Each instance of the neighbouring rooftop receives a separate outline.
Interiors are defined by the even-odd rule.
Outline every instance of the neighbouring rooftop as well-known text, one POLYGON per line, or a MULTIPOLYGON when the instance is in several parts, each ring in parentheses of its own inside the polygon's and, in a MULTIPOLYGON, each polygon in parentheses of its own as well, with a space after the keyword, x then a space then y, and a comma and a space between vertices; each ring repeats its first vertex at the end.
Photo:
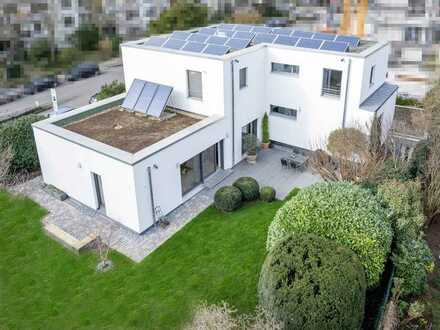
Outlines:
POLYGON ((155 118, 138 114, 124 110, 120 106, 116 106, 109 109, 79 119, 75 121, 66 123, 63 127, 68 130, 114 147, 131 153, 135 153, 188 127, 202 120, 204 118, 168 107, 160 119, 155 118))
POLYGON ((342 53, 359 53, 377 43, 373 41, 362 40, 356 36, 346 35, 339 35, 330 33, 303 31, 294 29, 289 27, 281 28, 274 28, 265 26, 238 24, 219 24, 186 31, 176 31, 169 35, 154 36, 136 43, 138 45, 163 49, 218 56, 222 56, 232 52, 263 43, 281 45, 304 49, 326 51, 342 53))

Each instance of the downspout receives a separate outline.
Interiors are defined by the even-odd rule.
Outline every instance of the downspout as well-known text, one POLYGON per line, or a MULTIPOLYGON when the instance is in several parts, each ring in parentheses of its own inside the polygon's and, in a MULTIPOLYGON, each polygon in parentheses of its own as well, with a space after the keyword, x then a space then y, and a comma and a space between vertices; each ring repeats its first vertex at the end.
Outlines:
POLYGON ((236 60, 232 60, 231 63, 231 75, 232 83, 231 81, 232 91, 232 166, 236 165, 235 164, 235 95, 234 76, 235 71, 234 68, 234 63, 235 61, 239 62, 236 60))
POLYGON ((342 128, 345 128, 346 122, 347 103, 349 88, 350 74, 351 64, 351 60, 349 57, 348 61, 347 72, 346 86, 344 102, 343 114, 342 123, 342 128))
POLYGON ((151 167, 149 166, 147 167, 148 177, 148 181, 150 193, 150 199, 152 208, 153 220, 153 225, 157 224, 156 223, 155 205, 154 200, 153 193, 152 176, 151 167))

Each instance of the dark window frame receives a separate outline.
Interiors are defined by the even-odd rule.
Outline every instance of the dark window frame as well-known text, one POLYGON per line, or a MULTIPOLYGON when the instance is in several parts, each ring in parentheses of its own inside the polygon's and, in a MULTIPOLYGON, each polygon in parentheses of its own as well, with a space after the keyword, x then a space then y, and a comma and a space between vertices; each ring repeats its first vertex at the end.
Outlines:
POLYGON ((299 65, 281 63, 277 62, 271 62, 271 73, 284 74, 294 76, 299 76, 300 69, 299 65))
POLYGON ((329 96, 340 97, 342 88, 342 71, 333 69, 324 68, 323 71, 323 76, 321 94, 323 96, 329 96), (338 82, 335 81, 338 80, 338 82))
POLYGON ((239 73, 239 88, 242 89, 248 87, 248 68, 246 67, 242 67, 244 68, 240 68, 239 73), (241 74, 244 73, 243 75, 241 74))
POLYGON ((298 111, 297 109, 289 108, 281 106, 271 104, 270 107, 270 114, 272 115, 281 116, 296 121, 298 118, 298 111))

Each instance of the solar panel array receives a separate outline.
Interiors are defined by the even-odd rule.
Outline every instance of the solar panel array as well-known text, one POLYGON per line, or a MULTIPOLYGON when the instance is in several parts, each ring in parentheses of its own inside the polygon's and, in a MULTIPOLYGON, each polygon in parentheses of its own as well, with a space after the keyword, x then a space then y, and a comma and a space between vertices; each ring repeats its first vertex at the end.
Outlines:
POLYGON ((144 81, 139 79, 135 79, 129 89, 122 105, 122 107, 130 111, 135 111, 159 118, 165 108, 173 88, 169 86, 157 84, 152 82, 144 81))
POLYGON ((354 36, 340 35, 328 33, 295 30, 291 28, 274 28, 263 26, 259 26, 240 24, 220 24, 216 26, 201 28, 197 32, 179 31, 173 32, 170 37, 152 37, 145 42, 145 45, 197 53, 201 53, 220 56, 226 54, 231 51, 246 48, 261 43, 267 43, 291 46, 301 48, 323 50, 337 52, 347 52, 350 48, 359 46, 360 39, 354 36))

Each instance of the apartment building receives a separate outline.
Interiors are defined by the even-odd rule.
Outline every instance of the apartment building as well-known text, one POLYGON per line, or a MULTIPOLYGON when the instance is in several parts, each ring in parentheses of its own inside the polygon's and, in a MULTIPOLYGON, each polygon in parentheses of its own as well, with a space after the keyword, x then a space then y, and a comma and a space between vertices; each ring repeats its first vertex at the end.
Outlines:
POLYGON ((122 55, 125 80, 128 92, 35 124, 33 128, 44 181, 63 191, 72 198, 102 213, 140 234, 156 223, 158 208, 162 214, 167 214, 202 190, 207 179, 221 169, 230 169, 246 157, 247 149, 243 141, 249 133, 261 138, 261 121, 266 112, 269 117, 269 131, 272 142, 300 150, 313 150, 322 146, 331 131, 343 127, 362 127, 368 133, 367 127, 375 117, 381 120, 385 137, 393 119, 397 87, 386 82, 390 49, 387 43, 360 40, 355 37, 260 26, 222 24, 189 31, 176 31, 170 35, 154 37, 122 44, 122 55))

